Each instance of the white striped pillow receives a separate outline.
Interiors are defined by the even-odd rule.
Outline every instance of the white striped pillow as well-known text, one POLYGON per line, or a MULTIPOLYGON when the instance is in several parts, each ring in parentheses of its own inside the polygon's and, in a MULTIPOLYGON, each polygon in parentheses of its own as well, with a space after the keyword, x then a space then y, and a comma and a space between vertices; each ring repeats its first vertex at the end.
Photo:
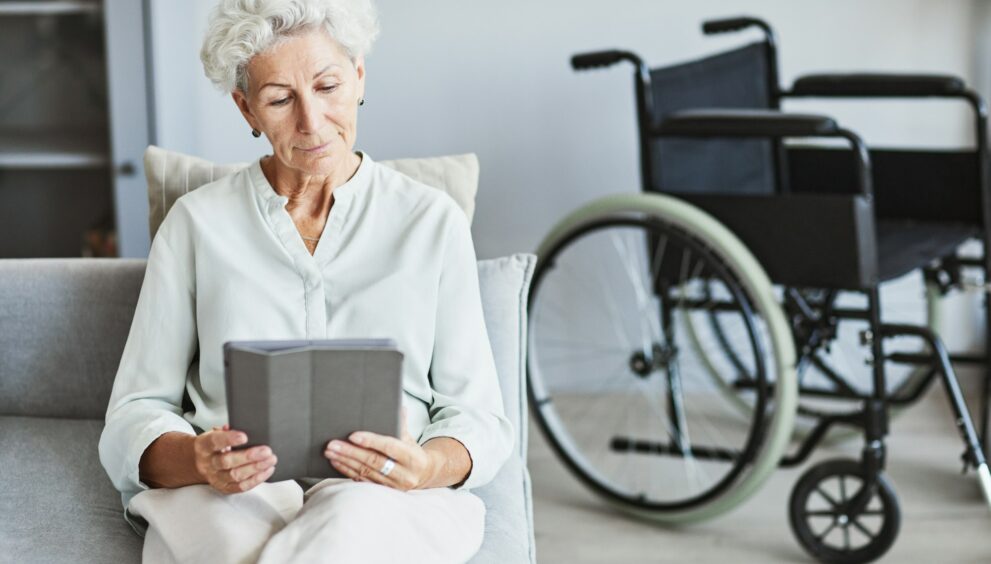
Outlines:
MULTIPOLYGON (((250 163, 218 164, 193 156, 150 145, 144 153, 144 166, 148 187, 150 236, 152 241, 159 226, 172 205, 181 195, 245 167, 250 163)), ((376 161, 429 186, 435 187, 448 193, 464 210, 470 222, 473 218, 474 202, 478 187, 479 165, 475 153, 449 156, 385 161, 376 161)))

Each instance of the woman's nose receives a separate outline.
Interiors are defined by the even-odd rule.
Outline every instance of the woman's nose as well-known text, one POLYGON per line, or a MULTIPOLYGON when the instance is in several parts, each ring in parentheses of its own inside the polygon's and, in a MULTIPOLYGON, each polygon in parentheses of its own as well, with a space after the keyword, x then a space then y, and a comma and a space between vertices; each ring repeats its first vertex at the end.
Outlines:
POLYGON ((319 130, 321 115, 319 104, 312 97, 302 96, 299 100, 297 115, 297 129, 302 133, 310 133, 319 130))

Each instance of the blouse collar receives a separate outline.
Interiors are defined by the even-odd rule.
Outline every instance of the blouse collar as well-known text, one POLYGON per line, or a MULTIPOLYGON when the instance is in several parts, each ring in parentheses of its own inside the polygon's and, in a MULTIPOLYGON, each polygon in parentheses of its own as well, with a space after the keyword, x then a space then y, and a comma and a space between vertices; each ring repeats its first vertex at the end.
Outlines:
POLYGON ((341 237, 347 217, 353 207, 355 196, 366 192, 371 183, 374 163, 366 153, 358 152, 362 158, 358 168, 349 180, 333 190, 334 201, 316 249, 312 257, 285 207, 289 198, 276 192, 265 176, 260 164, 261 158, 254 161, 247 170, 261 211, 267 222, 284 247, 289 253, 300 272, 305 273, 311 287, 316 287, 316 282, 319 278, 318 270, 333 258, 340 249, 341 237))
MULTIPOLYGON (((261 167, 262 156, 253 162, 249 168, 249 173, 256 193, 263 205, 268 206, 278 203, 280 208, 284 208, 289 200, 288 196, 280 195, 269 182, 261 167)), ((343 184, 333 189, 335 200, 351 197, 355 193, 369 184, 371 175, 372 161, 368 154, 361 151, 355 151, 361 158, 358 168, 352 176, 343 184)))

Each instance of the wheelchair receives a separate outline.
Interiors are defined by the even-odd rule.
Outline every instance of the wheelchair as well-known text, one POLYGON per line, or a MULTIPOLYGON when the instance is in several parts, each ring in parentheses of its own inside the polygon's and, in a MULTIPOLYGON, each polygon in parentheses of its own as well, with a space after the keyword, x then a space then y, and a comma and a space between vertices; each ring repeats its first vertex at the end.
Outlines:
POLYGON ((958 248, 976 239, 986 251, 991 234, 986 105, 958 77, 935 75, 812 75, 798 79, 788 91, 779 87, 776 37, 767 22, 741 16, 703 23, 705 35, 759 29, 762 40, 698 60, 651 70, 634 52, 614 50, 575 55, 570 64, 579 71, 626 62, 633 64, 642 190, 597 199, 561 219, 539 245, 537 266, 529 294, 527 379, 532 413, 556 455, 592 491, 625 512, 662 523, 683 524, 711 519, 737 506, 758 490, 776 467, 801 465, 823 441, 862 434, 860 459, 837 458, 815 464, 798 479, 789 499, 788 516, 794 536, 808 553, 823 562, 867 562, 882 556, 897 538, 901 519, 897 497, 884 472, 889 415, 919 399, 936 379, 944 386, 964 447, 964 468, 975 468, 985 500, 991 503, 991 480, 980 436, 987 439, 989 368, 987 354, 949 354, 937 333, 943 296, 964 287, 969 276, 983 276, 985 322, 991 313, 988 252, 965 256, 958 248), (858 135, 827 116, 782 112, 781 101, 788 97, 895 98, 951 98, 969 104, 975 114, 976 148, 958 151, 869 149, 858 135), (984 370, 979 436, 954 372, 954 363, 968 363, 984 370))

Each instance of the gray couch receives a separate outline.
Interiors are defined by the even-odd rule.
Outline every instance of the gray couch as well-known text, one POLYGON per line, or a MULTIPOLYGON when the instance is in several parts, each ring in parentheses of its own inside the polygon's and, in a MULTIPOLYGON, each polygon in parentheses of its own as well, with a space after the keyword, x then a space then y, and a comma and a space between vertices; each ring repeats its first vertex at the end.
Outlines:
MULTIPOLYGON (((144 273, 145 260, 133 259, 0 259, 0 516, 0 561, 26 563, 139 562, 142 540, 124 520, 120 500, 98 460, 97 445, 111 388, 127 336, 144 273)), ((535 259, 532 255, 518 255, 478 263, 487 326, 495 355, 507 414, 519 429, 517 450, 493 481, 474 492, 484 499, 488 508, 484 546, 471 562, 490 563, 535 562, 529 475, 525 467, 527 438, 524 374, 526 294, 535 259)))

